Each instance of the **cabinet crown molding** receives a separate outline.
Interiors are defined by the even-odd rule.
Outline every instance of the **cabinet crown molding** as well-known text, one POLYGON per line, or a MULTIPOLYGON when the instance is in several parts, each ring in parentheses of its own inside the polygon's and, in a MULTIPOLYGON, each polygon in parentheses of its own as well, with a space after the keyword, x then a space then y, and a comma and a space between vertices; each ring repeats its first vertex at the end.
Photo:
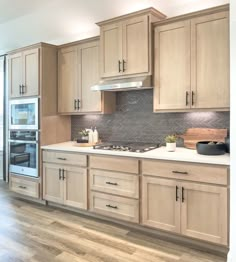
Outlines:
POLYGON ((110 23, 119 22, 126 19, 132 18, 136 16, 145 15, 153 15, 161 20, 166 18, 166 15, 164 14, 152 7, 151 7, 131 13, 124 15, 119 16, 114 18, 109 19, 96 23, 98 26, 102 26, 110 23))
POLYGON ((201 16, 206 15, 214 14, 219 12, 228 11, 229 11, 229 4, 224 4, 226 5, 221 5, 219 6, 206 9, 181 15, 172 17, 162 20, 158 21, 153 23, 154 28, 161 25, 165 24, 179 21, 183 20, 190 19, 201 16))

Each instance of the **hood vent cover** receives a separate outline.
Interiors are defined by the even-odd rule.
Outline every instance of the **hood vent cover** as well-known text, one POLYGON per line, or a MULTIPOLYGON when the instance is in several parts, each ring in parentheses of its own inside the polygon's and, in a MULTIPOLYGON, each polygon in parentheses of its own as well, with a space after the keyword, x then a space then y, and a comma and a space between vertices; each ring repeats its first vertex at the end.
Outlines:
POLYGON ((93 91, 128 91, 132 90, 149 89, 153 88, 152 84, 152 80, 151 76, 147 76, 145 77, 135 77, 122 79, 110 80, 104 80, 100 81, 97 85, 92 86, 91 89, 93 91))

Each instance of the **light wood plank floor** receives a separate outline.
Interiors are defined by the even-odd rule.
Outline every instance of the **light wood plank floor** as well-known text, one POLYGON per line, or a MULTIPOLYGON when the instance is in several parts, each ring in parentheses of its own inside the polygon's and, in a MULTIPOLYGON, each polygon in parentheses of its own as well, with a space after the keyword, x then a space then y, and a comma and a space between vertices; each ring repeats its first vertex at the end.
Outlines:
POLYGON ((145 262, 225 262, 226 258, 216 256, 164 241, 114 224, 95 219, 50 207, 47 207, 21 200, 13 197, 4 184, 0 182, 0 262, 50 262, 52 261, 75 262, 145 262))

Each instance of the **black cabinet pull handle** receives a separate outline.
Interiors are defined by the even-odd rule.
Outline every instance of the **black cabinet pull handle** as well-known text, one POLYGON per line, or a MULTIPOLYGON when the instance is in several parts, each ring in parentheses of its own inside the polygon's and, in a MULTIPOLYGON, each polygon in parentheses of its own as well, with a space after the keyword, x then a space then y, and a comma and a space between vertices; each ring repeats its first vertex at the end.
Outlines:
POLYGON ((68 159, 64 158, 58 157, 60 158, 56 158, 59 160, 63 160, 64 161, 68 159))
POLYGON ((178 186, 176 186, 176 202, 177 202, 179 198, 178 194, 178 190, 179 190, 178 186))
POLYGON ((117 206, 113 206, 109 204, 107 205, 105 206, 107 207, 115 209, 119 209, 118 208, 117 206))
POLYGON ((180 174, 187 175, 188 173, 189 172, 176 171, 175 170, 171 172, 175 174, 180 174))
POLYGON ((125 72, 126 68, 125 67, 126 62, 123 58, 122 63, 123 72, 125 72))
POLYGON ((74 99, 74 110, 78 109, 77 108, 77 101, 78 100, 74 99))
POLYGON ((194 92, 192 90, 192 107, 194 104, 194 92))
POLYGON ((188 100, 189 96, 189 92, 187 90, 186 92, 186 106, 188 106, 189 102, 188 100))
POLYGON ((105 183, 109 185, 113 185, 117 186, 118 184, 117 183, 107 182, 105 183))
POLYGON ((80 107, 80 99, 77 99, 77 108, 79 111, 80 107))
POLYGON ((60 167, 59 172, 59 179, 60 181, 62 177, 61 174, 62 171, 60 167))
POLYGON ((121 62, 122 61, 118 60, 118 67, 119 73, 122 72, 121 67, 121 62))
POLYGON ((25 186, 17 186, 22 189, 27 189, 27 187, 25 186))
POLYGON ((22 93, 22 85, 19 85, 19 92, 21 96, 22 93))
POLYGON ((182 202, 186 201, 185 200, 184 195, 184 187, 182 187, 182 202))
POLYGON ((22 85, 22 94, 25 94, 25 87, 26 86, 22 85))
POLYGON ((62 180, 65 180, 65 174, 64 176, 65 171, 66 170, 62 169, 62 180))

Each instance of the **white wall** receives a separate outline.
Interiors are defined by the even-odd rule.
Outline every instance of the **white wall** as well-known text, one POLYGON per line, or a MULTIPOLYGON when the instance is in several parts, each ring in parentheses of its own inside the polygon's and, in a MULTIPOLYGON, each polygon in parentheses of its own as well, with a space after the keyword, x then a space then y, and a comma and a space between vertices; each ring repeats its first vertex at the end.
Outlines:
POLYGON ((235 101, 236 95, 236 0, 231 0, 230 3, 230 48, 231 70, 230 68, 231 76, 231 84, 230 82, 231 90, 231 120, 230 118, 231 123, 230 127, 231 135, 230 133, 231 151, 231 176, 230 181, 231 179, 230 198, 230 251, 228 257, 229 262, 236 262, 236 105, 235 101))

